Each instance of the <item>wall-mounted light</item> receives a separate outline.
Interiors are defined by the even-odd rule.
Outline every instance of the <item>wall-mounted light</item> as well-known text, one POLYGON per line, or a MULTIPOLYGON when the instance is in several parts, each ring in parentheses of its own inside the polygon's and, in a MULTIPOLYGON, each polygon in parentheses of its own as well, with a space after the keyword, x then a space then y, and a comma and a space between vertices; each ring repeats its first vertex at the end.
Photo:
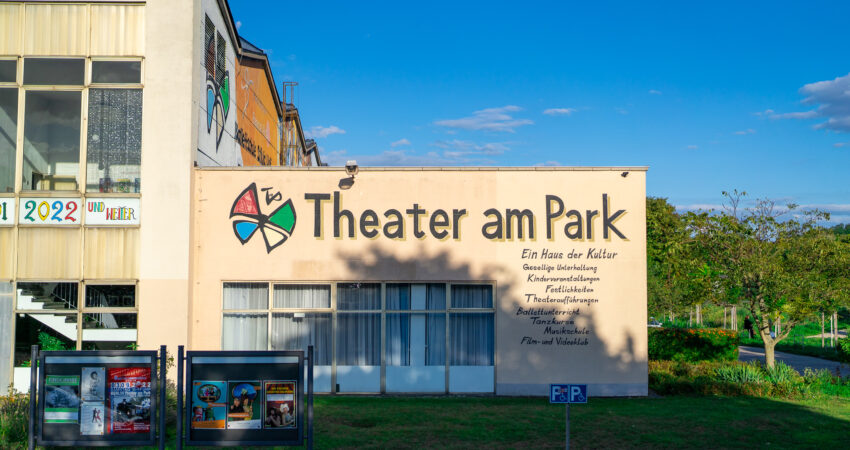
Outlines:
POLYGON ((359 166, 355 160, 350 160, 346 162, 345 167, 346 174, 350 176, 352 179, 357 174, 359 170, 359 166))

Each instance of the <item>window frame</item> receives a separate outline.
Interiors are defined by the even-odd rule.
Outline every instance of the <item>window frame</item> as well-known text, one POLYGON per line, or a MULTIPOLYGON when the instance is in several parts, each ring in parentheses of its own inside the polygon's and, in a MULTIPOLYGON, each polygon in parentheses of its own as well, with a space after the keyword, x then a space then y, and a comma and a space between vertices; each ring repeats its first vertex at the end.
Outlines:
MULTIPOLYGON (((79 196, 83 199, 87 197, 120 197, 139 198, 142 193, 115 193, 87 192, 88 115, 89 102, 88 95, 90 89, 138 89, 142 91, 144 116, 144 92, 146 65, 146 57, 106 56, 88 56, 84 57, 44 55, 18 56, 7 55, 0 56, 1 60, 13 60, 17 62, 16 82, 2 82, 0 86, 6 88, 14 87, 18 89, 18 105, 16 154, 14 193, 0 192, 0 197, 28 196, 47 197, 79 196), (27 91, 81 91, 80 134, 78 169, 76 174, 77 190, 43 190, 23 189, 23 159, 26 104, 26 95, 27 91), (50 59, 84 59, 84 85, 38 85, 24 84, 23 79, 24 62, 25 58, 50 59), (92 83, 92 64, 96 61, 140 62, 140 83, 92 83)), ((144 133, 142 133, 140 146, 144 149, 144 133)), ((143 153, 140 158, 140 167, 144 157, 143 153)))
MULTIPOLYGON (((344 280, 328 281, 306 280, 291 281, 271 280, 240 280, 226 279, 219 282, 220 312, 220 346, 224 347, 224 335, 223 331, 224 315, 230 313, 247 313, 258 314, 267 313, 267 350, 272 349, 272 327, 273 313, 323 313, 331 315, 331 380, 332 392, 337 381, 337 364, 336 346, 339 314, 366 313, 380 314, 380 363, 381 393, 386 393, 386 375, 387 361, 386 346, 387 329, 386 318, 387 314, 436 315, 443 314, 445 321, 445 359, 444 363, 445 373, 445 393, 449 394, 451 351, 450 318, 452 313, 490 314, 493 319, 493 365, 495 369, 498 349, 497 316, 496 312, 498 301, 498 283, 494 280, 435 281, 431 280, 344 280), (441 284, 445 286, 446 305, 444 309, 403 310, 387 309, 386 289, 388 284, 441 284), (274 308, 274 289, 275 285, 330 286, 330 308, 274 308), (224 285, 230 283, 264 283, 268 285, 268 309, 224 309, 224 285), (380 284, 381 309, 363 310, 338 310, 338 285, 351 283, 380 284), (451 301, 451 289, 453 285, 470 285, 489 286, 492 293, 492 306, 488 308, 453 308, 451 301)), ((494 370, 494 389, 496 385, 496 375, 494 370)))
MULTIPOLYGON (((139 308, 139 286, 137 280, 90 280, 68 279, 40 279, 19 279, 11 281, 13 296, 13 315, 17 320, 18 314, 35 314, 39 313, 74 316, 76 320, 76 335, 75 350, 82 350, 83 342, 83 316, 87 314, 110 313, 131 313, 137 316, 136 339, 135 344, 138 344, 139 330, 138 324, 139 308), (77 308, 64 310, 54 309, 18 309, 18 283, 68 283, 77 285, 77 308), (85 294, 88 286, 134 286, 134 307, 85 307, 85 294)), ((16 327, 16 320, 11 324, 12 342, 12 367, 14 367, 16 327)))

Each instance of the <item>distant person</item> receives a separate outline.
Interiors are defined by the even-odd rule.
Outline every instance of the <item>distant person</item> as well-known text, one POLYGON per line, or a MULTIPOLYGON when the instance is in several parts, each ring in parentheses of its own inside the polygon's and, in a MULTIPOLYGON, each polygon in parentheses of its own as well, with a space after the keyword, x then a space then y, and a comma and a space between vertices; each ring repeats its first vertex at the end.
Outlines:
POLYGON ((748 314, 745 318, 744 323, 744 329, 748 332, 750 340, 754 338, 754 331, 753 322, 748 314))

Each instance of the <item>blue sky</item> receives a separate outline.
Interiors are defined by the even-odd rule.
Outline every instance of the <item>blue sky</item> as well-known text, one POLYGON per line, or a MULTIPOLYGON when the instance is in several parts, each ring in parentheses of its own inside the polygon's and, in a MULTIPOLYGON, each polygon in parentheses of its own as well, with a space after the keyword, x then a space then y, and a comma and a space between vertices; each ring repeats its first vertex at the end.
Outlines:
POLYGON ((847 32, 850 2, 495 2, 292 2, 229 0, 240 34, 268 52, 276 81, 299 81, 296 100, 304 126, 319 143, 323 159, 333 165, 355 158, 362 165, 647 166, 647 195, 666 197, 683 210, 721 204, 721 190, 747 190, 751 197, 764 197, 829 210, 834 222, 850 222, 850 36, 847 32))

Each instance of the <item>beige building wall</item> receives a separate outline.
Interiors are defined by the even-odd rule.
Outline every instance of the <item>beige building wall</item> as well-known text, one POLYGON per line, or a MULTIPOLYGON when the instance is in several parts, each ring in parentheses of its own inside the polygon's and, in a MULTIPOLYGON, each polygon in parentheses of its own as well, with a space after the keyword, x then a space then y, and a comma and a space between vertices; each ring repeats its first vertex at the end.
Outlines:
MULTIPOLYGON (((223 281, 481 281, 495 284, 495 382, 497 394, 546 394, 549 383, 589 383, 592 395, 647 395, 646 272, 645 241, 645 168, 473 169, 362 169, 352 182, 339 167, 310 169, 196 170, 194 210, 196 234, 193 243, 194 272, 192 350, 215 350, 221 348, 222 288, 223 281), (253 182, 258 187, 260 208, 266 215, 290 198, 296 213, 296 224, 289 239, 269 253, 259 232, 243 246, 236 237, 230 212, 238 195, 253 182), (482 227, 495 219, 483 213, 492 207, 504 216, 507 209, 529 210, 534 214, 533 239, 526 222, 523 239, 519 239, 516 221, 512 225, 512 236, 484 238, 482 227), (347 220, 342 220, 343 237, 333 237, 333 200, 322 202, 321 236, 315 236, 315 202, 304 199, 307 193, 335 194, 339 194, 342 207, 352 212, 357 222, 355 238, 347 237, 347 220), (376 212, 383 228, 387 209, 400 210, 405 218, 405 238, 389 239, 382 232, 370 240, 360 230, 360 214, 368 208, 376 212), (551 238, 547 238, 547 194, 563 200, 563 214, 573 210, 582 217, 583 237, 569 239, 564 229, 572 218, 553 219, 551 238), (443 227, 450 235, 440 240, 429 231, 429 218, 438 208, 446 211, 452 223, 453 210, 464 210, 457 239, 453 238, 453 227, 443 227), (411 216, 405 212, 416 204, 428 212, 420 219, 424 237, 416 239, 411 216), (571 334, 558 334, 559 323, 547 330, 545 319, 573 320, 564 326, 571 334), (280 199, 267 203, 263 188, 282 193, 280 199), (607 221, 625 237, 618 237, 610 227, 607 239, 603 235, 607 221), (563 293, 569 288, 583 292, 563 293)), ((555 200, 549 202, 552 215, 558 209, 555 200)), ((577 233, 576 225, 566 231, 577 233)))
POLYGON ((200 19, 199 1, 150 0, 146 3, 145 72, 141 175, 144 182, 141 200, 142 217, 139 240, 139 348, 154 349, 164 344, 175 354, 176 346, 188 343, 190 280, 190 241, 192 170, 196 145, 197 103, 196 89, 200 63, 195 56, 198 52, 200 19))

